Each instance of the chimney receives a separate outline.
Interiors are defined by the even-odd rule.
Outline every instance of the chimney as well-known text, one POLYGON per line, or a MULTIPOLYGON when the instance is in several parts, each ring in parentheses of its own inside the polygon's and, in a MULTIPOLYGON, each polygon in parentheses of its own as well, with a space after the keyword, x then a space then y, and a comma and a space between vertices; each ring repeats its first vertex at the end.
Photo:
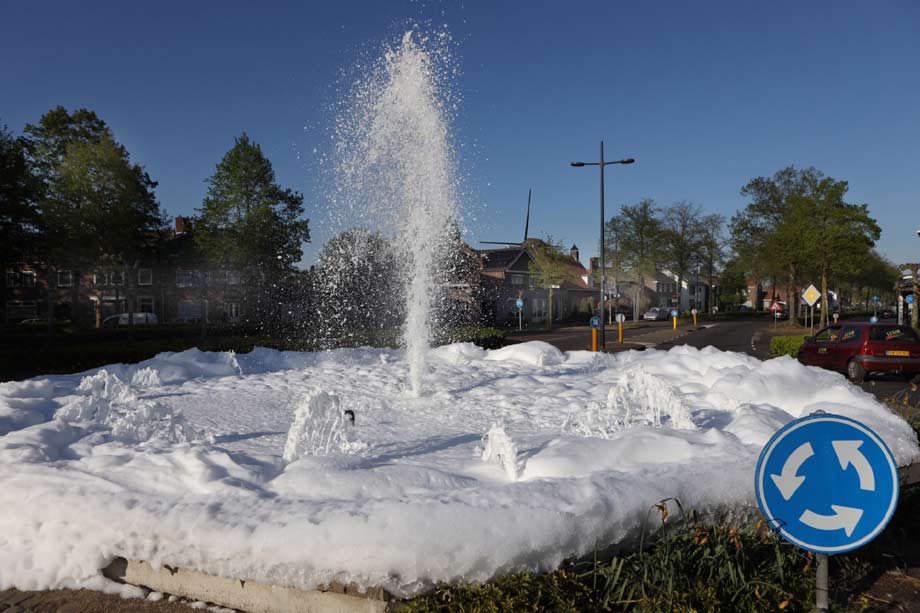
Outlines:
POLYGON ((182 216, 175 216, 175 234, 179 235, 183 234, 187 232, 187 219, 182 216))
POLYGON ((577 246, 578 245, 573 244, 570 250, 570 255, 577 263, 579 260, 579 250, 577 246))

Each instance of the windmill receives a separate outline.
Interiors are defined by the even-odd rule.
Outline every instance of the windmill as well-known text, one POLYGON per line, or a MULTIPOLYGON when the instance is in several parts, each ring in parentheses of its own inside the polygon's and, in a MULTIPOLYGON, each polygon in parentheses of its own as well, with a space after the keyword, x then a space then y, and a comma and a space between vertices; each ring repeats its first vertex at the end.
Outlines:
POLYGON ((529 226, 529 221, 531 205, 532 189, 528 189, 528 193, 527 212, 526 211, 525 225, 524 238, 522 242, 506 241, 478 241, 482 244, 489 244, 504 245, 509 247, 514 246, 523 247, 528 238, 529 226))

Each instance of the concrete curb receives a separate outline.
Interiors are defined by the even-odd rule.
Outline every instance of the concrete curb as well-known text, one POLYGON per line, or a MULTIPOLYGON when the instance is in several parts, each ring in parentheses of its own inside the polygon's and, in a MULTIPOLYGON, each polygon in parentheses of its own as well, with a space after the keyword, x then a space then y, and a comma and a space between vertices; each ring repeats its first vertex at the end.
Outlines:
POLYGON ((221 606, 254 613, 272 613, 282 611, 290 613, 381 613, 391 610, 387 595, 382 589, 372 589, 362 594, 351 586, 332 585, 328 591, 313 590, 309 591, 286 587, 268 585, 256 582, 218 577, 187 569, 164 566, 157 570, 146 562, 118 558, 102 571, 110 579, 194 600, 217 604, 221 606))

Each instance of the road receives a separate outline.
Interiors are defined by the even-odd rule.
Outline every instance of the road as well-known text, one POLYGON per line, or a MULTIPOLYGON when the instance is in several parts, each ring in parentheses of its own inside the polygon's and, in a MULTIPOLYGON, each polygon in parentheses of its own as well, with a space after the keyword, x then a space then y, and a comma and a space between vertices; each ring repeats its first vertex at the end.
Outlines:
MULTIPOLYGON (((616 342, 616 328, 607 328, 608 351, 654 347, 658 349, 666 350, 678 345, 688 345, 699 348, 713 346, 721 350, 740 352, 762 359, 773 358, 769 348, 770 338, 775 332, 783 332, 782 328, 776 329, 769 321, 749 320, 726 320, 710 323, 702 322, 698 328, 683 323, 675 332, 670 322, 649 322, 631 325, 624 330, 624 347, 616 342)), ((913 385, 900 375, 873 375, 861 385, 863 389, 883 401, 896 402, 915 411, 920 410, 920 386, 913 385)), ((591 333, 587 326, 558 328, 550 333, 535 331, 511 334, 510 339, 517 342, 528 340, 543 340, 565 351, 590 349, 591 333)))

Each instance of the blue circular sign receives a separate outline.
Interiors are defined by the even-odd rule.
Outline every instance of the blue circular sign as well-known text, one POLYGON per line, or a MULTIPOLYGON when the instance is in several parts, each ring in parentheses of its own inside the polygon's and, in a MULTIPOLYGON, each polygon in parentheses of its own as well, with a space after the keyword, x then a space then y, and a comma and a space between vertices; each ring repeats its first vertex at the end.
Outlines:
POLYGON ((678 316, 678 312, 676 309, 672 309, 670 314, 672 318, 678 316))
POLYGON ((755 491, 760 510, 773 529, 789 542, 812 552, 830 554, 847 552, 865 545, 882 531, 894 514, 899 494, 899 478, 897 465, 888 447, 871 429, 857 421, 834 414, 817 414, 792 421, 777 432, 766 444, 758 461, 755 476, 755 491))
POLYGON ((905 301, 908 305, 912 305, 914 301, 914 295, 912 294, 908 294, 905 299, 905 301))
POLYGON ((877 316, 873 315, 874 316, 871 316, 869 321, 873 324, 878 323, 878 321, 879 321, 877 316))
POLYGON ((872 301, 875 303, 880 303, 880 296, 876 295, 872 297, 872 301))
POLYGON ((591 327, 596 329, 600 328, 601 322, 601 320, 599 316, 593 316, 590 320, 590 325, 591 327))
POLYGON ((523 299, 519 298, 515 301, 515 305, 518 310, 522 310, 524 306, 524 302, 523 299))

